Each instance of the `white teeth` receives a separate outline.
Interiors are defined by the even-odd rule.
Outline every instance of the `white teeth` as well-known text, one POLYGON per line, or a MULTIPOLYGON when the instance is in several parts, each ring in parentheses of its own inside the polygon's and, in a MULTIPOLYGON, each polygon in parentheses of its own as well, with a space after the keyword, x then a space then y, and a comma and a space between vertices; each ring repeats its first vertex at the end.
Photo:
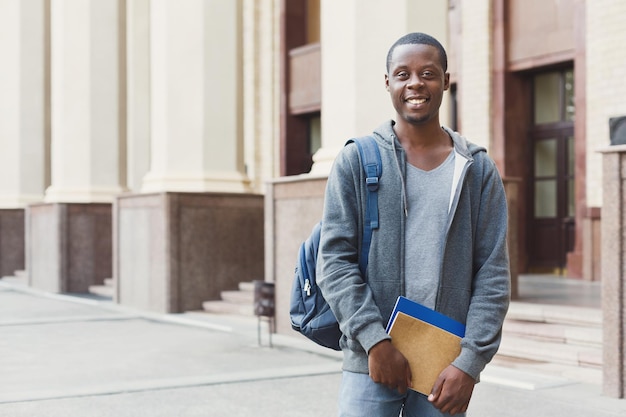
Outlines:
POLYGON ((421 104, 427 101, 425 100, 427 99, 423 99, 412 98, 407 100, 407 102, 411 104, 421 104))

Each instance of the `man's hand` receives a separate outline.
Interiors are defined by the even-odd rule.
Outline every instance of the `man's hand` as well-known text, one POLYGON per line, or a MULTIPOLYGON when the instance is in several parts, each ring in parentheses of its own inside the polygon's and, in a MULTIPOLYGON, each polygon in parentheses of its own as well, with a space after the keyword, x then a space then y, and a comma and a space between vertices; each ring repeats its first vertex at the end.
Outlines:
POLYGON ((466 412, 469 404, 475 383, 474 379, 466 373, 449 364, 441 373, 435 383, 428 399, 434 406, 444 413, 454 414, 466 412))
POLYGON ((383 384, 392 389, 397 389, 400 393, 404 394, 411 385, 411 371, 407 360, 395 347, 389 340, 385 340, 378 343, 371 348, 368 355, 369 375, 374 382, 383 384))

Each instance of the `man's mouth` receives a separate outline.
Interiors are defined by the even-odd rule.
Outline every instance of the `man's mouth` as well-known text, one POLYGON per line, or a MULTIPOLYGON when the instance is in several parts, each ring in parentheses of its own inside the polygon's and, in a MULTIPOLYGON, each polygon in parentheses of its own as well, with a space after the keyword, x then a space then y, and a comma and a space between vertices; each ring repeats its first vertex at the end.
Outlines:
POLYGON ((405 100, 410 104, 415 105, 423 104, 428 100, 424 98, 418 98, 412 97, 414 98, 409 98, 405 100))

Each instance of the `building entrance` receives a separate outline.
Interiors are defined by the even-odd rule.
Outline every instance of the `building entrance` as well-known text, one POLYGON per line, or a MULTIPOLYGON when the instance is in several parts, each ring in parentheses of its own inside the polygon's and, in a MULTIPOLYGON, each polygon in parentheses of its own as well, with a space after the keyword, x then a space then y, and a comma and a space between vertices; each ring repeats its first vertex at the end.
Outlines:
POLYGON ((534 123, 529 137, 532 162, 528 206, 529 217, 527 234, 528 242, 529 270, 538 272, 565 273, 567 253, 573 250, 575 235, 575 205, 574 184, 575 178, 573 82, 573 70, 569 69, 542 73, 534 76, 534 123))

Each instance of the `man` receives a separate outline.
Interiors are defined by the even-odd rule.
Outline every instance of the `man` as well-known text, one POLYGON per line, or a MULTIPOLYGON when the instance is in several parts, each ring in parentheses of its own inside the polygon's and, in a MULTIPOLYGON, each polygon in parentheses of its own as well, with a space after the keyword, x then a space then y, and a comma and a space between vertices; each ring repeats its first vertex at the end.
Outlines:
POLYGON ((344 356, 339 408, 341 417, 395 417, 399 415, 420 417, 465 414, 480 373, 495 354, 500 342, 502 324, 509 304, 510 277, 506 244, 507 208, 502 182, 494 164, 484 149, 468 142, 461 135, 439 125, 439 110, 444 92, 450 87, 446 52, 437 40, 426 34, 412 32, 396 41, 388 51, 385 84, 396 112, 396 118, 381 125, 373 133, 381 153, 383 167, 378 190, 380 227, 373 234, 366 277, 359 272, 358 261, 366 193, 357 147, 352 145, 345 146, 336 159, 327 184, 320 248, 318 284, 339 322, 343 335, 340 343, 344 356), (466 333, 461 343, 461 353, 440 375, 428 397, 410 389, 411 373, 407 360, 392 344, 385 328, 398 295, 403 295, 440 312, 466 325, 466 333))

